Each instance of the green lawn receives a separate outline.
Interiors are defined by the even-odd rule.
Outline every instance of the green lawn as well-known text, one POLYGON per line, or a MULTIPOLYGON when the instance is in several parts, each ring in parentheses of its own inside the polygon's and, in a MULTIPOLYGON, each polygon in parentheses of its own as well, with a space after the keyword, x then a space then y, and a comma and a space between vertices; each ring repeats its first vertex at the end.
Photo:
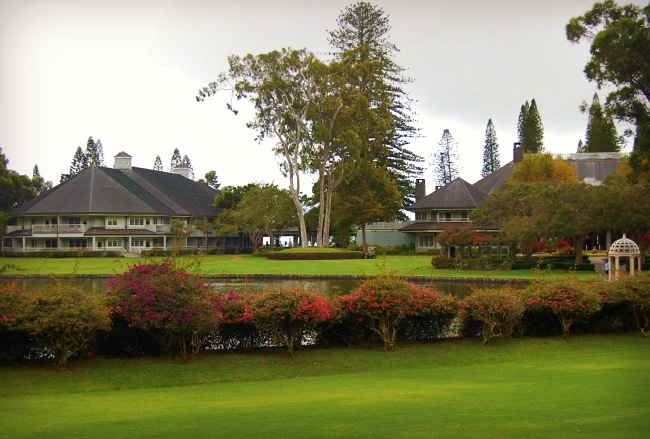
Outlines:
POLYGON ((134 438, 220 437, 229 438, 495 438, 639 438, 650 432, 650 356, 649 341, 636 333, 624 335, 575 336, 567 340, 552 338, 499 339, 484 347, 479 340, 448 341, 431 344, 398 345, 391 354, 372 348, 301 350, 293 360, 278 352, 204 354, 183 365, 173 358, 95 358, 69 366, 65 372, 57 374, 51 366, 0 367, 0 437, 13 438, 134 438))
MULTIPOLYGON (((537 273, 533 270, 479 271, 431 269, 431 256, 380 256, 376 259, 304 261, 276 261, 250 255, 212 255, 192 258, 200 263, 201 270, 206 274, 219 275, 314 275, 318 276, 335 275, 350 275, 357 276, 372 275, 382 272, 390 272, 405 276, 425 276, 459 278, 484 278, 531 279, 536 276, 553 277, 566 276, 563 271, 537 273)), ((9 265, 4 274, 38 274, 43 275, 76 273, 80 275, 108 275, 122 272, 135 263, 145 259, 105 258, 81 258, 75 259, 53 258, 0 258, 0 267, 9 265)), ((599 275, 594 272, 575 272, 580 279, 598 279, 599 275)))

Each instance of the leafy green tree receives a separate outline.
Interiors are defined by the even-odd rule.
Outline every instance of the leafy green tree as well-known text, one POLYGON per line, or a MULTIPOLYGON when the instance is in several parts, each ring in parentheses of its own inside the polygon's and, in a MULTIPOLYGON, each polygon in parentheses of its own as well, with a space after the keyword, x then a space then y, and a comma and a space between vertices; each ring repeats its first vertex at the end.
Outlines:
POLYGON ((443 186, 451 182, 459 176, 458 161, 458 146, 456 142, 448 129, 445 129, 439 142, 437 151, 433 154, 434 179, 438 185, 443 186))
POLYGON ((88 167, 88 160, 81 147, 79 146, 75 152, 73 156, 69 171, 67 174, 61 174, 60 182, 62 183, 68 180, 76 175, 88 167))
POLYGON ((524 121, 520 140, 525 153, 538 153, 543 152, 543 127, 535 99, 532 99, 529 107, 524 114, 524 121))
POLYGON ((600 231, 615 230, 621 230, 636 241, 640 248, 642 261, 645 261, 645 252, 646 248, 644 236, 650 232, 650 216, 646 213, 650 212, 650 187, 637 181, 631 180, 629 174, 624 172, 620 173, 616 172, 611 174, 605 179, 604 184, 598 187, 599 197, 599 203, 603 205, 601 209, 601 219, 606 221, 600 226, 600 231))
POLYGON ((521 107, 517 122, 517 135, 519 143, 523 146, 524 138, 524 133, 527 117, 527 113, 529 112, 530 106, 529 102, 527 100, 521 107))
POLYGON ((218 194, 215 197, 215 201, 214 206, 223 209, 230 209, 235 207, 241 200, 246 193, 251 189, 258 185, 255 183, 250 183, 243 186, 226 186, 220 190, 218 194))
POLYGON ((40 175, 40 171, 38 165, 36 164, 33 169, 32 178, 32 186, 34 187, 37 196, 50 189, 53 187, 53 183, 51 181, 47 181, 40 175))
POLYGON ((289 181, 289 188, 298 217, 302 246, 306 246, 308 241, 301 195, 301 173, 310 167, 305 154, 310 147, 307 116, 311 106, 316 86, 313 76, 309 73, 311 66, 319 62, 315 56, 305 50, 284 49, 256 56, 249 54, 243 58, 233 55, 228 58, 229 71, 219 75, 218 79, 199 91, 196 100, 202 101, 222 90, 230 91, 236 98, 249 100, 255 106, 255 118, 247 126, 257 131, 257 141, 272 137, 278 142, 274 152, 281 158, 280 169, 289 181))
POLYGON ((589 42, 591 57, 585 67, 584 72, 588 80, 594 82, 600 87, 608 84, 615 89, 608 94, 604 109, 619 120, 628 122, 636 127, 634 150, 629 160, 637 178, 641 173, 647 178, 650 171, 650 73, 650 17, 650 5, 643 7, 631 4, 620 6, 613 0, 606 0, 597 3, 583 15, 571 19, 566 26, 566 38, 573 43, 578 43, 584 40, 589 42))
POLYGON ((483 152, 483 165, 481 171, 481 176, 485 177, 486 176, 497 170, 501 167, 499 151, 499 145, 497 140, 496 133, 492 120, 489 119, 486 127, 485 136, 485 140, 483 152))
POLYGON ((84 154, 86 158, 87 167, 94 166, 105 166, 105 162, 103 152, 103 148, 100 138, 95 142, 92 136, 90 136, 87 141, 86 148, 84 154))
POLYGON ((184 155, 178 167, 184 167, 188 169, 189 171, 189 177, 190 179, 194 179, 194 174, 193 167, 191 163, 191 161, 188 155, 184 155))
POLYGON ((595 199, 596 193, 593 186, 580 182, 557 182, 547 185, 539 196, 544 198, 548 207, 545 217, 548 222, 548 231, 550 236, 556 236, 571 239, 576 255, 575 264, 582 263, 582 255, 587 235, 598 227, 598 216, 602 214, 598 209, 595 199))
MULTIPOLYGON (((471 219, 483 227, 498 227, 502 240, 520 246, 526 260, 530 260, 536 243, 541 238, 550 234, 549 227, 558 209, 565 206, 558 206, 559 201, 551 201, 552 197, 560 197, 555 191, 559 185, 578 183, 576 170, 561 159, 555 159, 549 154, 526 154, 523 160, 516 164, 506 182, 486 199, 486 203, 472 212, 471 219)), ((516 247, 511 247, 510 260, 514 262, 516 247)), ((561 202, 570 204, 565 208, 570 210, 572 200, 563 198, 561 202)), ((561 213, 558 222, 562 223, 561 213)))
POLYGON ((170 163, 170 172, 174 172, 176 168, 176 167, 181 166, 182 162, 182 160, 179 149, 175 148, 172 155, 170 163))
POLYGON ((162 161, 160 155, 157 155, 154 162, 153 169, 153 170, 158 171, 163 171, 163 166, 162 161))
POLYGON ((584 101, 580 108, 582 112, 588 112, 588 121, 586 135, 585 134, 586 145, 583 152, 616 152, 620 150, 621 140, 619 137, 612 117, 604 113, 597 93, 595 93, 591 105, 587 105, 584 101))
MULTIPOLYGON (((367 145, 379 143, 383 148, 372 147, 374 157, 367 157, 389 171, 392 177, 396 181, 402 195, 402 207, 411 205, 413 200, 415 176, 421 175, 422 169, 418 164, 424 161, 422 157, 407 149, 411 139, 418 136, 418 129, 414 127, 414 117, 411 107, 412 99, 403 91, 403 86, 413 80, 404 76, 404 68, 395 63, 395 55, 398 51, 397 47, 388 39, 390 28, 390 17, 380 8, 367 2, 358 2, 345 8, 338 17, 336 29, 328 32, 330 45, 336 49, 335 55, 341 60, 345 54, 356 53, 358 61, 371 61, 381 66, 380 80, 385 83, 389 101, 388 111, 391 113, 393 130, 381 136, 376 131, 361 137, 361 141, 367 145)), ((369 150, 364 146, 364 151, 369 150)))
POLYGON ((217 232, 221 235, 236 232, 248 233, 253 243, 260 244, 264 235, 269 235, 272 247, 275 243, 274 236, 276 232, 282 234, 288 227, 295 226, 296 222, 295 213, 292 207, 293 203, 290 193, 286 190, 279 189, 276 185, 264 184, 258 184, 250 187, 243 195, 238 203, 234 207, 221 211, 215 221, 217 232))
MULTIPOLYGON (((401 208, 401 201, 400 191, 396 182, 387 169, 378 167, 370 161, 362 161, 349 178, 344 181, 339 191, 334 195, 333 204, 335 228, 343 233, 348 233, 354 225, 360 226, 361 230, 363 252, 367 253, 366 225, 380 221, 394 219, 397 211, 401 208)), ((347 239, 343 242, 347 243, 347 239)))
POLYGON ((221 185, 218 180, 218 177, 215 170, 210 170, 212 171, 209 171, 205 174, 204 179, 200 179, 199 182, 203 182, 207 184, 209 186, 216 190, 218 190, 221 185))
POLYGON ((34 185, 35 181, 27 176, 18 174, 18 173, 8 168, 9 161, 0 148, 0 224, 1 230, 5 230, 5 226, 8 220, 8 213, 16 207, 37 196, 37 189, 34 185))

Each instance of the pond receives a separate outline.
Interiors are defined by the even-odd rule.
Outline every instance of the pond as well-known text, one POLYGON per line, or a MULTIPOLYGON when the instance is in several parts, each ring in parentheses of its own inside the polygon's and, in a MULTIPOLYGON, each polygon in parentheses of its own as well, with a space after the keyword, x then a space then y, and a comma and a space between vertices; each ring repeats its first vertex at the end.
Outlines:
MULTIPOLYGON (((250 290, 261 291, 272 285, 280 285, 284 287, 295 287, 301 285, 319 292, 340 295, 348 294, 360 285, 364 280, 353 278, 327 278, 323 277, 315 278, 254 278, 208 278, 207 282, 213 285, 217 289, 221 291, 227 290, 238 291, 250 290)), ((497 286, 502 283, 494 281, 486 282, 479 279, 473 280, 466 279, 458 280, 447 279, 441 280, 429 278, 410 279, 410 281, 419 285, 435 288, 439 292, 448 293, 460 298, 465 297, 473 286, 497 286)), ((62 281, 80 287, 90 292, 100 292, 104 290, 109 277, 98 276, 69 279, 62 281)), ((54 281, 48 278, 18 278, 24 289, 31 286, 43 286, 54 281)), ((7 282, 16 278, 3 277, 0 282, 7 282)))

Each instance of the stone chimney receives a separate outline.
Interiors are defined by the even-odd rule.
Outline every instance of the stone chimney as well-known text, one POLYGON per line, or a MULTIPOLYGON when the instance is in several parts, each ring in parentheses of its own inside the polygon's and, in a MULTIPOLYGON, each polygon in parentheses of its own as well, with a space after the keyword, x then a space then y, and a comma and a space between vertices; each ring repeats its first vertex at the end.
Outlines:
POLYGON ((416 179, 415 184, 415 200, 416 202, 425 197, 426 195, 426 188, 425 179, 416 179))
POLYGON ((522 146, 520 142, 515 142, 513 145, 513 163, 517 163, 522 161, 524 156, 524 151, 522 146))
POLYGON ((132 165, 131 166, 131 161, 132 157, 128 154, 122 151, 123 152, 118 153, 114 158, 114 169, 131 169, 132 165))

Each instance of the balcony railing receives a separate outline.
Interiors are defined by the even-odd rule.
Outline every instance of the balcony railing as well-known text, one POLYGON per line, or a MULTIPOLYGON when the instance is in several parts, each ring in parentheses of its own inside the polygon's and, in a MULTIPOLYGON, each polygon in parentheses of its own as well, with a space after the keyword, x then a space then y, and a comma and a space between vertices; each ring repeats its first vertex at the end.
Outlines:
POLYGON ((32 234, 36 235, 37 234, 84 234, 86 225, 81 224, 63 224, 59 225, 32 225, 32 234))

